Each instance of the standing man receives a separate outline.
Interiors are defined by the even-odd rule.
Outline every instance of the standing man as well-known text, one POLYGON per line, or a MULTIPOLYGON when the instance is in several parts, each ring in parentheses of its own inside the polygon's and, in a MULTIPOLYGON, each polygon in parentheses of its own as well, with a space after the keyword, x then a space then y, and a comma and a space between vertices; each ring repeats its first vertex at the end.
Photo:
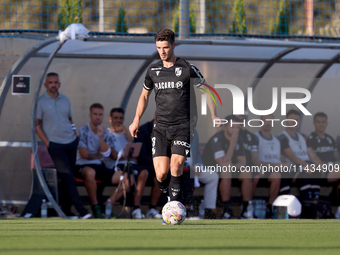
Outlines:
MULTIPOLYGON (((157 115, 152 134, 152 143, 153 161, 156 174, 157 183, 162 192, 166 193, 169 185, 169 189, 170 200, 175 201, 180 198, 183 175, 183 167, 186 157, 190 155, 191 132, 197 121, 197 112, 196 101, 190 106, 190 94, 194 92, 194 87, 204 87, 205 80, 196 67, 184 60, 175 56, 174 51, 176 45, 174 32, 169 29, 162 29, 156 33, 155 40, 156 45, 161 61, 153 64, 148 68, 143 86, 143 90, 139 99, 134 120, 129 129, 133 137, 137 137, 140 119, 147 107, 149 97, 153 89, 155 90, 156 112, 157 115), (169 163, 170 167, 171 177, 168 177, 169 163)), ((214 103, 207 96, 212 119, 216 119, 216 112, 214 103)))
MULTIPOLYGON (((53 72, 47 74, 45 84, 46 92, 39 98, 37 106, 36 132, 40 139, 44 142, 55 165, 59 178, 61 178, 65 185, 66 191, 71 201, 83 219, 89 218, 92 216, 84 207, 79 196, 74 179, 73 172, 75 168, 78 141, 76 133, 76 128, 72 121, 71 106, 69 99, 58 92, 61 84, 57 73, 51 73, 53 72)), ((71 212, 65 211, 66 215, 71 212)))

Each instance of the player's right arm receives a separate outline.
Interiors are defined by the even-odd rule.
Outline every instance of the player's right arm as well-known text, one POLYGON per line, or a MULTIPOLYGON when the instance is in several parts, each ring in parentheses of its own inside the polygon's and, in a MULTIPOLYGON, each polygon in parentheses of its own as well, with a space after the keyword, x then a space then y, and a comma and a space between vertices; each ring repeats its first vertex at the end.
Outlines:
POLYGON ((36 132, 38 136, 41 140, 45 144, 48 149, 49 147, 49 141, 44 132, 42 128, 42 120, 37 118, 36 119, 36 132))
POLYGON ((137 105, 135 117, 132 124, 129 126, 129 130, 132 136, 133 137, 137 138, 137 134, 140 120, 147 107, 148 103, 148 100, 152 90, 147 90, 144 87, 140 97, 137 105))

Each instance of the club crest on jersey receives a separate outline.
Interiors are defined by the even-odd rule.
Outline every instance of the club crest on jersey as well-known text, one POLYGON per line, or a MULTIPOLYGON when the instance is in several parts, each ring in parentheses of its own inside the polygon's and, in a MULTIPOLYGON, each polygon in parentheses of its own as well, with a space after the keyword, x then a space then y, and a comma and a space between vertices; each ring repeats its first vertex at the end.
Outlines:
POLYGON ((182 72, 182 67, 176 67, 175 69, 175 73, 177 77, 181 76, 182 72))
POLYGON ((176 88, 179 89, 183 87, 183 82, 182 81, 178 81, 176 84, 176 88))

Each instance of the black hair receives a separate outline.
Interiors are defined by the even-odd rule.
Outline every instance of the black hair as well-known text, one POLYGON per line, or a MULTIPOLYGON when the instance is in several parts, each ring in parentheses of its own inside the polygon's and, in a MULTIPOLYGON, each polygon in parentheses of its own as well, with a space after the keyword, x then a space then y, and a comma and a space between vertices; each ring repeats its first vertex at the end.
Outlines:
POLYGON ((124 114, 126 113, 124 112, 123 108, 112 108, 110 112, 110 113, 109 117, 110 115, 111 117, 114 112, 118 112, 124 114))

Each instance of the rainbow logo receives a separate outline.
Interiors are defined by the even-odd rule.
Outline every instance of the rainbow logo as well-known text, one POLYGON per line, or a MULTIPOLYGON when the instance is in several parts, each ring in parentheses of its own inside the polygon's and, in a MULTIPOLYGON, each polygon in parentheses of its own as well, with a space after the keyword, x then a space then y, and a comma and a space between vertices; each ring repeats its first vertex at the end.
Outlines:
MULTIPOLYGON (((222 102, 220 97, 219 95, 214 88, 207 84, 204 84, 204 86, 208 87, 210 90, 214 92, 219 100, 219 101, 222 107, 222 102)), ((216 100, 215 99, 212 93, 209 91, 205 89, 201 88, 198 88, 201 90, 207 93, 213 100, 216 106, 217 106, 216 100)))

